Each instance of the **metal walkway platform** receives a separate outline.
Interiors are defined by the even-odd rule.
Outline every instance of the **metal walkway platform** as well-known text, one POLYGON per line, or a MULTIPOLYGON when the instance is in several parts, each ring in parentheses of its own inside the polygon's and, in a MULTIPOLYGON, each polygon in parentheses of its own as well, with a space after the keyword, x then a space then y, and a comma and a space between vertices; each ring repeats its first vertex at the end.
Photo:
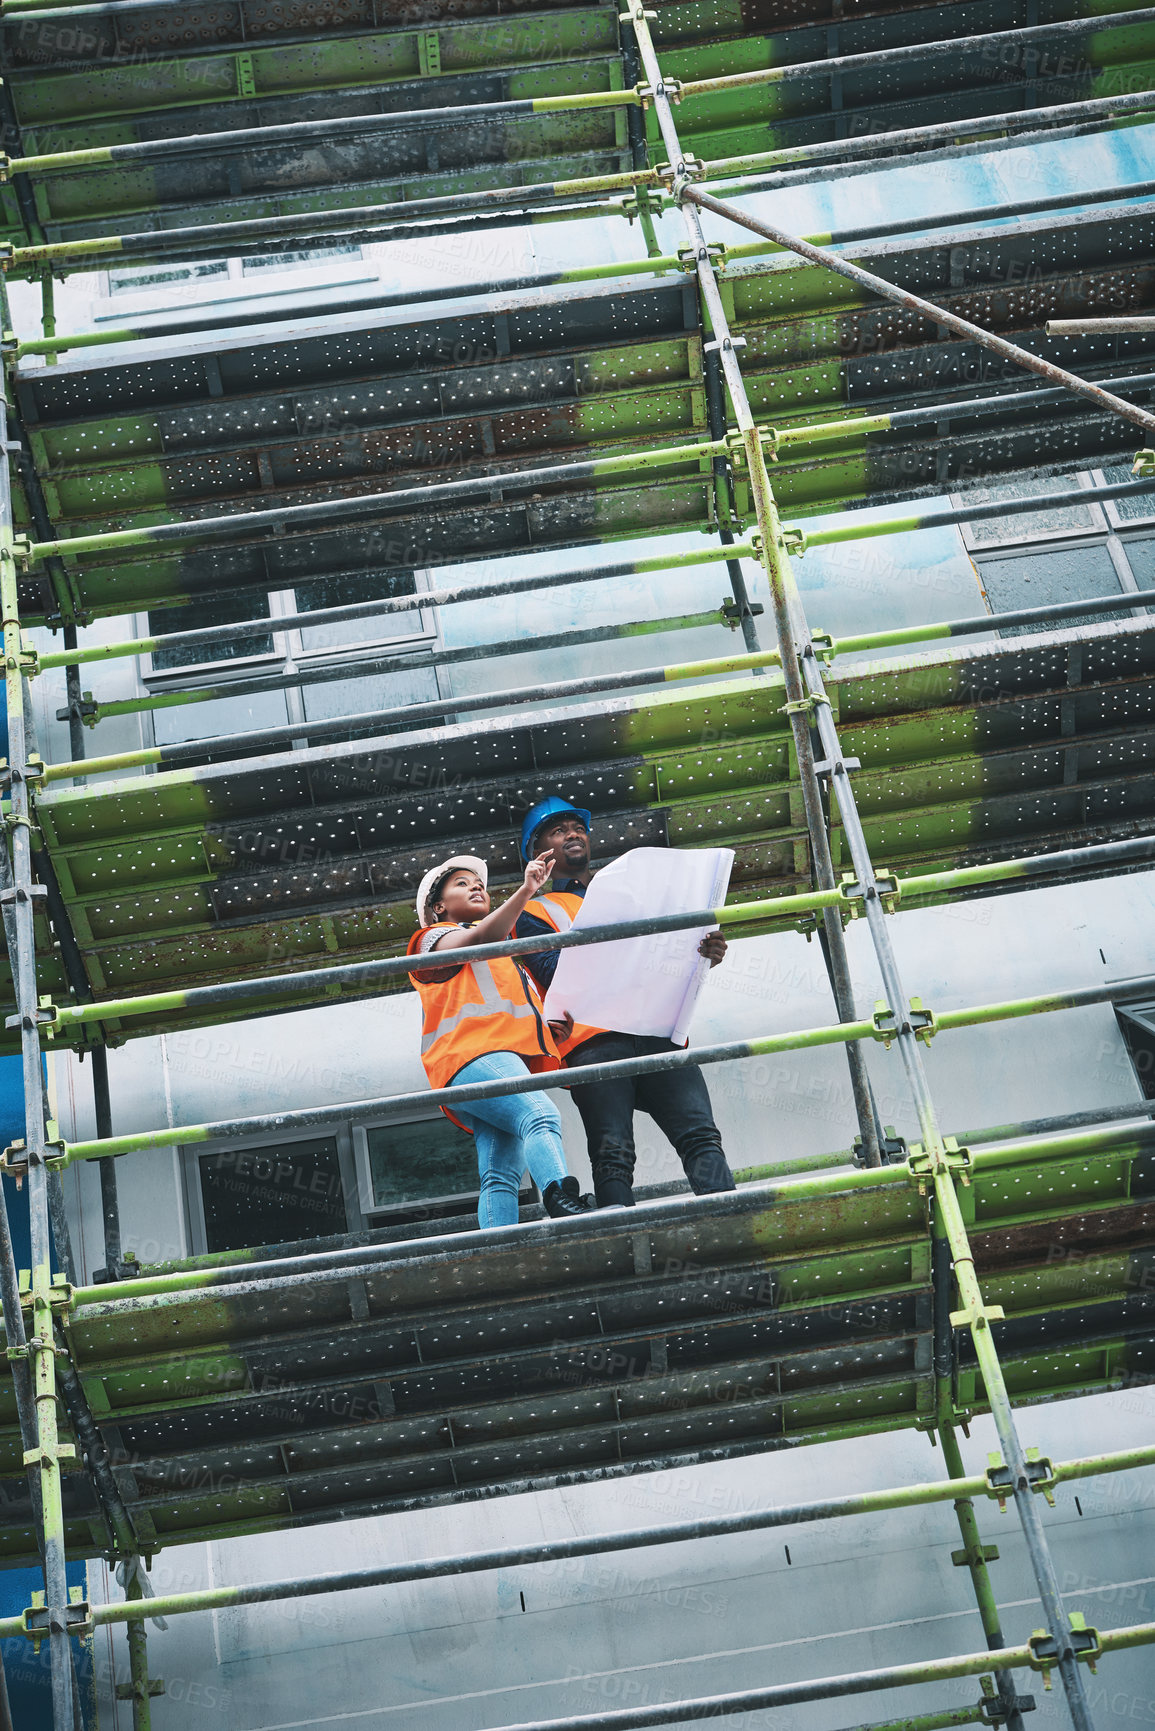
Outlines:
MULTIPOLYGON (((209 8, 190 2, 86 19, 72 33, 51 21, 9 17, 3 26, 7 86, 29 156, 192 136, 203 142, 183 155, 159 162, 116 162, 103 172, 59 173, 36 181, 33 211, 22 209, 11 186, 4 189, 3 218, 12 235, 34 226, 49 240, 312 211, 621 172, 633 166, 640 147, 659 163, 665 155, 655 120, 634 107, 533 111, 536 102, 609 93, 625 84, 617 5, 567 0, 505 11, 496 30, 482 7, 426 3, 399 21, 369 0, 341 5, 319 38, 307 7, 240 0, 209 8), (214 149, 214 133, 321 121, 329 129, 301 142, 214 149), (353 137, 333 136, 333 121, 417 112, 425 118, 353 137)), ((686 148, 708 161, 923 125, 1064 104, 1140 88, 1155 47, 1155 25, 1113 29, 1102 5, 1058 0, 1040 17, 1027 3, 888 4, 827 21, 824 6, 797 6, 784 29, 781 7, 738 0, 705 8, 663 2, 657 8, 655 35, 667 74, 685 83, 765 67, 807 67, 785 83, 705 92, 682 104, 680 119, 686 148), (966 50, 951 40, 1082 17, 1087 21, 1053 52, 1004 56, 966 50), (823 59, 890 52, 887 64, 824 73, 823 59), (940 43, 934 54, 897 62, 892 51, 922 42, 940 43)))
MULTIPOLYGON (((72 788, 50 785, 36 798, 35 816, 96 999, 401 952, 412 928, 412 893, 425 870, 451 846, 487 856, 495 882, 513 881, 519 814, 548 791, 596 808, 595 852, 609 856, 634 845, 725 845, 737 852, 731 896, 747 900, 810 888, 808 854, 781 680, 774 675, 586 704, 533 716, 453 725, 384 736, 72 788)), ((874 854, 892 871, 925 871, 1149 833, 1155 807, 1149 757, 1155 718, 1155 639, 1143 618, 1081 628, 1062 637, 1024 637, 848 666, 831 674, 828 686, 847 752, 862 758, 860 808, 874 854)), ((122 1031, 145 1034, 221 1018, 219 1007, 137 1018, 122 1031)), ((835 864, 849 869, 837 820, 831 832, 835 864)), ((233 1014, 266 1013, 268 1005, 235 1006, 233 1014)))
MULTIPOLYGON (((593 1218, 310 1254, 308 1245, 287 1246, 272 1260, 188 1270, 77 1293, 66 1327, 69 1347, 144 1548, 509 1493, 937 1422, 933 1365, 936 1305, 927 1203, 904 1167, 748 1184, 732 1196, 676 1197, 593 1218)), ((984 1292, 1007 1313, 994 1331, 1014 1401, 1027 1404, 1155 1380, 1155 1126, 977 1150, 964 1206, 984 1292)), ((26 1487, 9 1396, 0 1430, 0 1555, 7 1565, 32 1561, 26 1487)), ((944 1323, 950 1292, 939 1282, 938 1338, 953 1359, 955 1419, 984 1410, 983 1386, 963 1337, 944 1323)), ((68 1544, 82 1552, 101 1542, 98 1513, 82 1476, 65 1480, 68 1544)))
MULTIPOLYGON (((683 464, 647 466, 651 452, 717 436, 708 407, 709 366, 693 283, 678 271, 655 280, 633 278, 463 299, 454 304, 295 318, 200 338, 175 336, 65 355, 52 368, 27 359, 15 371, 16 399, 51 520, 65 537, 379 493, 383 505, 363 524, 297 531, 291 520, 229 543, 97 550, 65 562, 67 578, 33 575, 21 589, 30 617, 91 617, 308 582, 323 606, 327 580, 340 600, 380 591, 381 574, 458 561, 753 520, 743 470, 719 508, 710 459, 692 450, 683 464), (389 506, 392 490, 486 477, 493 487, 433 511, 408 499, 389 506), (572 463, 572 478, 502 490, 502 477, 572 463), (628 462, 600 473, 604 458, 628 462)), ((818 267, 782 258, 728 264, 719 278, 735 331, 745 339, 751 403, 759 420, 781 430, 847 423, 839 435, 783 449, 773 467, 776 494, 785 516, 948 491, 975 475, 1017 477, 1127 459, 1135 433, 1091 403, 1025 379, 1016 368, 818 267)), ((1155 207, 1148 205, 953 231, 947 244, 913 238, 851 249, 858 260, 894 282, 1146 404, 1155 388, 1155 339, 1147 335, 1046 339, 1046 318, 1155 306, 1155 207)))

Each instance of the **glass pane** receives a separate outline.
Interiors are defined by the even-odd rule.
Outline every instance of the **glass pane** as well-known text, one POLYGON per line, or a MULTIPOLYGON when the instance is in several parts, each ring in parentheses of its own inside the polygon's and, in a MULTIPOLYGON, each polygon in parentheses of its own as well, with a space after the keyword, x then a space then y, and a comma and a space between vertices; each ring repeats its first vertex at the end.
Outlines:
POLYGON ((294 266, 306 265, 339 255, 361 256, 361 245, 337 245, 285 251, 267 255, 244 256, 242 260, 243 275, 247 275, 266 270, 281 270, 294 266))
MULTIPOLYGON (((185 631, 268 617, 270 612, 268 596, 263 593, 240 597, 210 598, 186 607, 151 610, 148 615, 150 633, 158 635, 185 631)), ((218 662, 229 659, 269 654, 273 648, 272 636, 237 638, 221 635, 202 645, 153 651, 153 666, 156 671, 218 662)))
POLYGON ((367 1131, 367 1136, 373 1207, 381 1207, 434 1198, 476 1193, 479 1186, 474 1140, 440 1115, 435 1119, 391 1125, 367 1131))
MULTIPOLYGON (((295 609, 301 613, 415 594, 415 577, 413 571, 391 571, 297 584, 295 591, 295 609)), ((363 618, 302 629, 302 644, 306 652, 365 642, 375 642, 410 637, 427 632, 418 609, 394 614, 370 615, 363 618)))
POLYGON ((158 263, 149 265, 112 267, 109 271, 109 294, 113 295, 162 284, 182 284, 204 279, 228 278, 227 261, 170 264, 158 263))
POLYGON ((205 1219, 207 1250, 212 1252, 325 1237, 346 1232, 347 1224, 335 1139, 328 1139, 217 1152, 199 1157, 198 1164, 205 1219))
MULTIPOLYGON (((1031 535, 1040 535, 1079 529, 1092 529, 1097 526, 1092 506, 1088 504, 1011 516, 991 518, 967 525, 972 544, 978 546, 1031 535)), ((1073 489, 1074 478, 1052 478, 1010 483, 994 488, 969 489, 961 497, 964 504, 1023 498, 1073 489)))
MULTIPOLYGON (((1117 499, 1112 503, 1121 520, 1140 520, 1155 516, 1155 488, 1144 496, 1136 496, 1130 499, 1117 499)), ((1136 480, 1129 467, 1115 466, 1103 470, 1105 480, 1109 484, 1132 482, 1136 480)))
MULTIPOLYGON (((302 693, 306 717, 310 720, 333 719, 347 715, 403 711, 413 704, 438 698, 435 670, 427 665, 390 674, 326 681, 302 687, 302 693)), ((394 717, 387 725, 398 725, 398 716, 394 717)), ((439 725, 437 717, 428 725, 439 725)))
POLYGON ((1155 588, 1155 539, 1140 538, 1125 540, 1124 547, 1132 573, 1139 588, 1144 589, 1155 588))
MULTIPOLYGON (((1120 592, 1119 582, 1105 545, 1086 547, 1055 547, 1011 557, 982 559, 978 569, 994 614, 1090 597, 1100 597, 1120 592)), ((1107 616, 1090 614, 1063 620, 1065 627, 1095 623, 1107 616)), ((1031 624, 1007 628, 1003 635, 1021 635, 1040 628, 1031 624)))

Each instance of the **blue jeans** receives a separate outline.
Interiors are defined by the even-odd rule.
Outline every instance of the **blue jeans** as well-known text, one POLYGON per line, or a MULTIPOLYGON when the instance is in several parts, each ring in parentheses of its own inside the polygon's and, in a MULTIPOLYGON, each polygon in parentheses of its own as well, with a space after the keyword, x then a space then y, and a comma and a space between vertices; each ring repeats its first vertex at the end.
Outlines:
MULTIPOLYGON (((495 1097, 455 1106, 455 1115, 473 1131, 476 1141, 480 1183, 478 1218, 481 1228, 518 1223, 518 1193, 522 1171, 527 1167, 540 1192, 567 1175, 558 1109, 543 1091, 495 1097)), ((452 1085, 524 1077, 528 1068, 520 1056, 503 1050, 476 1058, 455 1074, 452 1085)))

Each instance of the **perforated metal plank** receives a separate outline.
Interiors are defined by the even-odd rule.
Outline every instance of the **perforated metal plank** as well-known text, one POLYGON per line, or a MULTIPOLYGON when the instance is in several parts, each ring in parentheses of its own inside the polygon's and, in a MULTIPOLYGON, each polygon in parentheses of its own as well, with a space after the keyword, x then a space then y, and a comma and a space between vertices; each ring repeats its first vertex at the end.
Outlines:
MULTIPOLYGON (((627 1223, 614 1216, 352 1250, 339 1259, 304 1245, 225 1284, 200 1262, 183 1291, 102 1299, 95 1288, 69 1320, 70 1341, 96 1417, 132 1454, 138 1516, 163 1542, 177 1543, 599 1478, 934 1422, 930 1343, 930 1225, 925 1202, 902 1169, 830 1182, 744 1185, 733 1195, 644 1204, 627 1223)), ((1078 1157, 1025 1149, 1014 1164, 976 1171, 962 1195, 986 1298, 1007 1309, 999 1346, 1015 1401, 1030 1402, 1150 1380, 1155 1369, 1155 1315, 1148 1276, 1155 1265, 1155 1180, 1149 1133, 1121 1128, 1109 1154, 1078 1157)), ((9 1384, 0 1385, 0 1556, 13 1561, 28 1552, 25 1492, 9 1384)), ((93 1544, 93 1513, 85 1480, 66 1480, 69 1543, 81 1552, 93 1544)), ((966 1336, 957 1336, 956 1412, 982 1411, 983 1399, 966 1336)))
MULTIPOLYGON (((40 230, 53 240, 155 225, 242 220, 256 216, 613 171, 630 166, 630 128, 624 110, 550 115, 495 111, 492 105, 610 88, 625 81, 612 7, 586 6, 467 18, 438 16, 405 30, 377 30, 371 10, 353 6, 302 49, 299 12, 265 13, 255 29, 236 7, 214 9, 211 24, 200 7, 138 19, 109 16, 72 35, 29 20, 8 29, 9 79, 27 150, 64 150, 291 122, 315 116, 318 81, 327 87, 329 114, 424 110, 476 103, 479 119, 377 134, 371 144, 310 141, 292 148, 255 148, 43 178, 35 185, 40 230), (173 68, 136 68, 142 23, 154 51, 169 43, 173 68)), ((813 26, 779 14, 762 35, 736 7, 662 6, 655 27, 666 73, 682 81, 933 40, 949 44, 927 59, 707 94, 683 103, 678 120, 686 149, 713 159, 898 128, 1140 89, 1154 33, 1143 28, 1117 31, 1089 4, 1047 7, 1058 18, 1088 14, 1087 32, 1005 56, 950 50, 950 40, 1040 21, 1023 1, 1005 6, 982 4, 907 7, 813 26)), ((652 112, 648 117, 649 150, 658 162, 664 155, 652 112)), ((5 214, 15 230, 22 214, 9 192, 5 214)))
MULTIPOLYGON (((383 504, 377 521, 324 533, 259 535, 235 543, 86 555, 74 575, 83 609, 99 613, 315 578, 593 541, 713 523, 714 491, 700 458, 662 471, 598 472, 598 461, 701 438, 707 429, 696 301, 688 281, 631 279, 612 285, 565 285, 437 307, 354 313, 256 327, 213 339, 172 338, 73 355, 54 368, 20 368, 18 402, 51 508, 64 535, 231 513, 266 505, 309 503, 475 476, 493 479, 489 498, 438 509, 383 504), (575 464, 572 481, 502 495, 501 475, 558 461, 575 464)), ((779 427, 950 405, 950 413, 783 452, 775 467, 776 493, 787 512, 943 490, 969 472, 1016 474, 1116 459, 1135 445, 1133 429, 1062 391, 1046 391, 983 364, 981 393, 968 384, 978 356, 970 344, 940 342, 938 328, 893 307, 863 304, 857 290, 826 271, 780 259, 729 269, 723 284, 749 348, 749 383, 756 410, 779 427)), ((1053 314, 1145 307, 1155 295, 1155 215, 1127 210, 1094 220, 1072 215, 955 236, 947 247, 914 240, 871 248, 866 262, 905 287, 943 297, 964 314, 1090 374, 1117 378, 1138 401, 1152 395, 1155 349, 1145 338, 1045 339, 1040 326, 1053 314)), ((749 516, 746 486, 737 474, 738 513, 749 516)), ((25 605, 44 605, 31 585, 25 605)))

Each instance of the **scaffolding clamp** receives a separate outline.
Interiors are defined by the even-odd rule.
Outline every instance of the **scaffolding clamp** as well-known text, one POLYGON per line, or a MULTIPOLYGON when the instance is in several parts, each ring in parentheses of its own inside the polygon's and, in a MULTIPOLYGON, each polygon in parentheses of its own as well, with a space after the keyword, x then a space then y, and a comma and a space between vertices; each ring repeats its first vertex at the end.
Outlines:
MULTIPOLYGON (((654 101, 655 96, 667 98, 672 104, 681 104, 683 88, 682 82, 676 78, 663 76, 655 88, 644 82, 640 82, 636 87, 640 105, 644 110, 654 101)), ((651 18, 656 15, 647 12, 646 17, 651 18)))
MULTIPOLYGON (((30 538, 24 535, 14 535, 11 540, 10 546, 12 556, 22 573, 27 573, 31 564, 33 556, 33 545, 30 538)), ((0 245, 0 263, 2 263, 5 249, 0 245)))
POLYGON ((696 273, 698 262, 707 262, 715 266, 724 263, 726 250, 724 244, 717 242, 710 242, 695 246, 686 245, 678 249, 677 256, 682 269, 690 274, 696 273))
MULTIPOLYGON (((1087 1664, 1092 1672, 1096 1671, 1097 1661, 1103 1652, 1102 1640, 1098 1629, 1087 1625, 1082 1614, 1073 1611, 1069 1615, 1069 1647, 1076 1660, 1087 1664)), ((1050 1672, 1060 1661, 1063 1655, 1053 1635, 1048 1630, 1037 1630, 1029 1638, 1026 1644, 1030 1652, 1029 1665, 1042 1673, 1045 1691, 1052 1688, 1050 1672)))
POLYGON ((25 677, 34 678, 39 672, 39 658, 36 650, 25 636, 21 633, 19 653, 5 654, 4 663, 6 670, 18 672, 25 677))
POLYGON ((64 1624, 53 1623, 45 1603, 45 1596, 42 1590, 34 1590, 31 1595, 31 1604, 22 1614, 25 1635, 32 1641, 34 1653, 39 1654, 41 1643, 63 1627, 68 1634, 83 1639, 90 1638, 94 1632, 90 1604, 84 1599, 82 1587, 69 1588, 69 1604, 66 1608, 64 1624))
POLYGON ((632 225, 635 220, 646 214, 660 214, 663 207, 663 200, 652 198, 647 187, 640 185, 633 189, 632 195, 617 202, 617 207, 632 225))
POLYGON ((0 759, 0 789, 7 793, 13 785, 22 782, 30 784, 42 782, 45 774, 45 764, 40 756, 32 752, 23 765, 10 764, 7 760, 0 759))
POLYGON ((1150 478, 1155 477, 1155 449, 1149 448, 1144 448, 1136 453, 1130 473, 1140 478, 1150 478))
POLYGON ((737 630, 744 618, 762 615, 764 611, 764 604, 747 601, 742 607, 731 595, 723 598, 721 608, 723 623, 733 631, 737 630))
MULTIPOLYGON (((0 891, 0 906, 16 903, 23 903, 47 896, 47 886, 36 882, 26 885, 19 885, 0 891)), ((15 1018, 9 1020, 9 1025, 16 1025, 15 1018)))
MULTIPOLYGON (((19 1012, 5 1019, 5 1027, 21 1030, 56 1024, 58 1017, 58 1010, 49 1000, 42 998, 35 1012, 19 1012)), ((21 899, 27 898, 28 890, 18 890, 14 892, 3 892, 0 899, 6 900, 13 895, 21 899)), ((28 886, 33 889, 44 886, 28 886)))
POLYGON ((899 905, 901 889, 897 874, 883 868, 874 872, 874 882, 864 890, 854 873, 844 873, 840 885, 840 891, 849 908, 850 919, 858 919, 864 911, 866 900, 876 896, 886 913, 894 913, 899 905))
MULTIPOLYGON (((873 1014, 874 1036, 888 1048, 893 1040, 906 1033, 914 1033, 915 1037, 928 1045, 937 1030, 937 1022, 933 1011, 927 1010, 920 997, 914 996, 909 1001, 910 1007, 900 1024, 898 1018, 884 1000, 877 1000, 873 1014)), ((946 1138, 948 1145, 952 1139, 946 1138)))
POLYGON ((1020 1695, 1008 1689, 1006 1693, 997 1688, 992 1676, 984 1675, 979 1678, 984 1697, 979 1704, 980 1723, 987 1726, 999 1726, 1005 1723, 1013 1713, 1025 1713, 1035 1711, 1037 1704, 1033 1695, 1020 1695))
POLYGON ((824 693, 815 693, 796 700, 789 700, 778 708, 778 713, 790 715, 796 713, 803 713, 811 716, 820 704, 830 705, 830 698, 824 693))
POLYGON ((917 1186, 921 1195, 925 1196, 938 1176, 956 1176, 964 1186, 969 1186, 972 1167, 970 1148, 960 1147, 955 1136, 946 1136, 941 1139, 941 1148, 927 1148, 921 1143, 913 1143, 910 1148, 907 1163, 910 1178, 917 1186))
MULTIPOLYGON (((1026 1487, 1044 1496, 1050 1506, 1054 1507, 1054 1493, 1057 1483, 1052 1461, 1036 1448, 1026 1450, 1026 1487)), ((1001 1509, 1005 1509, 1006 1498, 1014 1489, 1011 1472, 1003 1463, 1000 1455, 996 1453, 988 1457, 990 1464, 986 1475, 988 1486, 988 1495, 997 1497, 1001 1509)))

